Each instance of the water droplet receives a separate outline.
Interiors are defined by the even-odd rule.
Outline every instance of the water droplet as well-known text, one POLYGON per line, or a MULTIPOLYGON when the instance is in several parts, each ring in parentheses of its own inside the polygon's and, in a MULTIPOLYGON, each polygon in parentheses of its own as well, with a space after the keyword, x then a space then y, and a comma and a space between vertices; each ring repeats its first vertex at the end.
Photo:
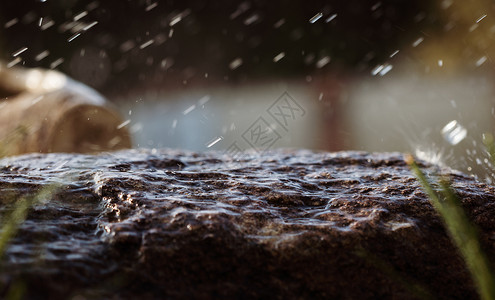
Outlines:
POLYGON ((382 76, 386 75, 388 72, 392 70, 393 66, 389 64, 388 64, 386 65, 385 65, 383 69, 380 71, 379 75, 382 76))
POLYGON ((245 19, 244 24, 244 25, 248 26, 254 23, 260 19, 259 15, 258 14, 254 14, 245 19))
POLYGON ((275 27, 273 28, 279 28, 285 23, 285 19, 280 19, 280 20, 276 22, 273 26, 275 27))
POLYGON ((132 121, 129 119, 125 121, 120 124, 116 127, 116 129, 120 129, 124 127, 130 123, 132 121))
POLYGON ((81 33, 77 33, 71 36, 71 37, 66 40, 69 42, 71 42, 75 39, 81 35, 81 33))
POLYGON ((93 22, 89 24, 82 28, 84 29, 81 30, 86 31, 90 29, 97 24, 98 24, 98 21, 93 21, 93 22))
POLYGON ((462 141, 467 135, 467 130, 460 124, 455 120, 453 120, 445 125, 441 131, 442 135, 443 135, 444 139, 452 145, 456 145, 462 141))
POLYGON ((74 16, 73 19, 74 21, 78 21, 84 17, 88 15, 88 12, 86 11, 84 11, 74 16))
POLYGON ((319 13, 318 13, 309 20, 309 22, 313 24, 314 23, 320 19, 323 15, 321 12, 319 13))
POLYGON ((326 56, 322 58, 316 62, 316 66, 317 68, 321 68, 328 64, 330 61, 331 60, 329 56, 326 56))
POLYGON ((39 62, 40 61, 47 57, 49 55, 49 51, 48 50, 44 50, 46 51, 43 51, 37 55, 35 56, 35 60, 39 62))
POLYGON ((484 15, 479 18, 477 18, 479 19, 475 22, 478 23, 484 19, 487 15, 486 14, 484 15))
POLYGON ((237 58, 235 59, 229 64, 229 68, 232 70, 234 70, 238 68, 238 67, 242 65, 243 61, 241 58, 237 58))
POLYGON ((325 20, 325 23, 328 23, 335 19, 337 16, 337 14, 334 14, 330 16, 325 20))
POLYGON ((383 64, 385 65, 379 65, 374 68, 371 72, 372 75, 374 76, 378 75, 383 76, 387 74, 387 73, 393 69, 393 65, 387 64, 383 64))
POLYGON ((412 43, 412 46, 415 47, 416 47, 424 41, 424 39, 425 38, 421 37, 419 38, 412 43))
POLYGON ((390 56, 390 58, 392 58, 400 52, 400 50, 397 50, 393 52, 390 56))
POLYGON ((154 40, 152 39, 145 42, 146 43, 141 44, 139 48, 142 50, 143 49, 149 46, 154 43, 154 40))
POLYGON ((384 67, 383 65, 379 65, 375 67, 371 72, 372 75, 374 76, 378 74, 384 67))
POLYGON ((282 52, 280 53, 273 58, 273 62, 277 62, 281 60, 281 59, 285 57, 285 52, 282 52))
POLYGON ((191 105, 191 106, 187 108, 187 109, 183 111, 183 115, 186 115, 192 111, 196 108, 196 105, 191 105))
POLYGON ((63 58, 59 58, 57 59, 50 64, 50 68, 53 69, 57 67, 64 62, 64 59, 63 58))
POLYGON ((220 136, 215 138, 206 144, 207 148, 210 148, 223 139, 223 138, 224 137, 220 136))
POLYGON ((170 28, 171 27, 175 25, 181 21, 182 19, 182 14, 180 14, 176 16, 172 18, 172 19, 169 24, 170 28))
POLYGON ((150 11, 158 6, 158 2, 153 2, 155 3, 152 3, 145 8, 146 13, 147 12, 150 11))
POLYGON ((476 61, 476 66, 478 67, 482 65, 482 64, 486 62, 487 58, 488 57, 484 56, 482 57, 476 61))
POLYGON ((198 105, 201 106, 205 105, 210 99, 211 97, 208 95, 206 95, 204 96, 198 100, 198 105))
POLYGON ((6 29, 18 23, 19 22, 18 18, 13 18, 15 19, 12 19, 9 21, 5 23, 4 28, 6 29))
POLYGON ((251 4, 248 2, 242 2, 234 12, 230 15, 230 19, 232 20, 236 18, 245 12, 250 8, 251 4))
POLYGON ((18 50, 11 55, 14 57, 16 57, 21 54, 27 50, 29 49, 26 47, 24 47, 18 50))
POLYGON ((10 68, 14 66, 22 61, 22 58, 20 57, 16 57, 15 59, 11 61, 7 64, 7 68, 10 68))
POLYGON ((144 128, 143 127, 142 123, 137 123, 133 125, 130 129, 130 133, 135 133, 140 131, 144 128))

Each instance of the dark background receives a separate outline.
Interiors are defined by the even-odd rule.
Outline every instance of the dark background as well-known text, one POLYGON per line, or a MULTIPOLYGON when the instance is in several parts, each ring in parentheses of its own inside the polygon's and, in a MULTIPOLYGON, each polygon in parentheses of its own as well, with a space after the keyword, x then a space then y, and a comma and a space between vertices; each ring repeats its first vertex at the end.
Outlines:
POLYGON ((438 3, 434 1, 271 1, 164 1, 122 0, 91 1, 73 0, 20 1, 2 0, 0 4, 0 51, 2 60, 8 62, 14 59, 13 54, 24 47, 29 48, 19 55, 23 61, 18 64, 30 67, 55 68, 106 93, 118 91, 136 86, 160 85, 171 86, 182 84, 186 80, 190 82, 226 82, 233 83, 283 77, 287 78, 327 72, 347 74, 369 73, 371 68, 389 59, 391 53, 408 45, 421 34, 436 35, 441 29, 441 20, 437 17, 438 3), (329 55, 331 62, 321 68, 315 67, 317 60, 329 55), (233 71, 228 66, 235 58, 241 58, 243 63, 233 71), (324 15, 313 24, 308 21, 319 12, 324 15), (184 18, 171 27, 170 22, 181 13, 184 18), (40 61, 35 58, 46 49, 50 54, 40 61), (273 58, 282 51, 286 56, 275 64, 273 58), (81 29, 95 21, 99 23, 85 31, 81 29), (82 12, 88 13, 83 18, 73 21, 82 12), (141 49, 142 45, 152 39, 154 43, 141 49), (327 24, 326 19, 335 14, 335 18, 327 24), (63 61, 60 65, 55 64, 61 57, 63 61), (69 42, 77 33, 81 35, 69 42), (52 20, 54 25, 47 26, 52 20))

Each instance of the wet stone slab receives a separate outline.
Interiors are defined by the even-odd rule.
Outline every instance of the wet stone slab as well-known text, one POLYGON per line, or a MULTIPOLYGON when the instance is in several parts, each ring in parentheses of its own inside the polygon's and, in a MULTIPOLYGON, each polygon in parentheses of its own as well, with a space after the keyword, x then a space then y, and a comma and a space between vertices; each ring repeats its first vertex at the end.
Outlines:
MULTIPOLYGON (((1 292, 4 296, 12 286, 24 286, 25 296, 32 299, 65 298, 81 295, 87 298, 244 298, 272 298, 413 299, 417 296, 409 290, 417 283, 424 291, 442 299, 477 297, 464 263, 449 239, 440 220, 399 153, 372 154, 357 152, 319 153, 304 151, 274 151, 262 155, 246 154, 236 161, 221 153, 196 153, 171 150, 128 150, 96 156, 68 154, 27 155, 0 160, 0 215, 4 220, 21 197, 32 195, 49 187, 56 187, 55 192, 34 205, 7 250, 0 271, 1 292)), ((450 177, 468 214, 480 229, 483 244, 490 258, 494 259, 495 189, 459 173, 422 164, 426 172, 445 174, 450 177)))

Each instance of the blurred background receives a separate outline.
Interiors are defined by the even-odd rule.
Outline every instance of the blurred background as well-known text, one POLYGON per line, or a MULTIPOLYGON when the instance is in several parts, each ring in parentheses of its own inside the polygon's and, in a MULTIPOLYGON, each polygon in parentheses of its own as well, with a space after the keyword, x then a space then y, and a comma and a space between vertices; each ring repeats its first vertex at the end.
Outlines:
POLYGON ((0 5, 0 59, 8 66, 39 67, 58 70, 96 89, 114 104, 127 121, 123 123, 132 133, 135 146, 148 148, 169 147, 199 151, 218 150, 234 155, 245 150, 263 151, 271 148, 290 147, 335 151, 341 150, 392 151, 412 152, 422 158, 455 168, 491 182, 493 170, 482 142, 482 134, 494 132, 495 96, 492 54, 495 50, 495 5, 489 0, 383 1, 208 1, 108 0, 102 1, 64 0, 1 0, 0 5))

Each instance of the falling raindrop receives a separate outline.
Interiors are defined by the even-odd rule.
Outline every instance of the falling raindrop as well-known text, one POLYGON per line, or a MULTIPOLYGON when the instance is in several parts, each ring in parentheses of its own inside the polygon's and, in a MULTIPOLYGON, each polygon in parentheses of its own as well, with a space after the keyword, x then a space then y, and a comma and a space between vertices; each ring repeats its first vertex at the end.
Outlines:
POLYGON ((215 138, 206 144, 207 148, 210 148, 223 139, 223 138, 224 137, 220 136, 215 138))
POLYGON ((204 105, 210 100, 210 96, 208 95, 206 95, 204 96, 198 100, 198 106, 202 106, 204 105))
POLYGON ((99 23, 96 21, 93 22, 85 26, 85 27, 81 30, 86 31, 90 29, 97 24, 99 23))
POLYGON ((17 57, 18 56, 27 50, 29 49, 27 47, 23 47, 12 54, 13 57, 17 57))
POLYGON ((238 67, 242 65, 243 61, 241 58, 237 58, 235 59, 229 64, 229 68, 232 70, 234 70, 238 68, 238 67))
POLYGON ((10 68, 16 65, 22 61, 22 58, 20 57, 16 57, 15 59, 11 61, 7 64, 7 68, 10 68))
POLYGON ((19 22, 18 18, 13 18, 15 19, 12 19, 9 21, 5 23, 4 28, 6 29, 11 27, 19 22))
POLYGON ((321 68, 328 64, 330 61, 331 60, 329 56, 326 56, 317 61, 316 66, 317 68, 321 68))
POLYGON ((154 43, 154 40, 152 39, 145 42, 146 43, 141 44, 139 48, 142 50, 143 49, 149 46, 154 43))
POLYGON ((478 23, 484 19, 487 15, 486 14, 484 15, 479 18, 477 18, 479 19, 475 22, 478 23))
POLYGON ((328 23, 335 19, 337 16, 337 14, 332 14, 332 15, 328 17, 325 21, 325 23, 328 23))
POLYGON ((323 15, 321 12, 319 13, 318 13, 309 20, 309 22, 313 24, 314 23, 320 19, 323 15))
POLYGON ((196 105, 192 105, 190 106, 185 110, 183 111, 183 115, 186 115, 192 111, 196 108, 196 105))
POLYGON ((374 68, 371 72, 372 75, 374 76, 378 75, 383 76, 385 75, 393 69, 393 65, 387 64, 383 64, 385 65, 379 65, 374 68))
POLYGON ((441 131, 441 133, 445 140, 451 144, 452 145, 456 145, 462 141, 467 135, 467 131, 462 125, 457 122, 457 120, 453 120, 445 125, 441 131))
POLYGON ((146 13, 147 12, 150 11, 158 6, 158 2, 153 2, 155 3, 152 3, 145 8, 146 13))
POLYGON ((64 62, 64 59, 63 58, 59 58, 57 59, 50 64, 50 68, 53 69, 57 67, 64 62))
POLYGON ((424 41, 424 39, 425 38, 421 37, 419 38, 412 43, 412 46, 415 47, 416 47, 424 41))
POLYGON ((120 124, 116 127, 116 129, 120 129, 128 125, 128 124, 132 121, 129 119, 125 121, 120 124))
POLYGON ((390 56, 390 58, 392 58, 400 52, 401 51, 397 50, 393 52, 390 56))
POLYGON ((81 33, 77 33, 75 34, 66 40, 69 42, 71 42, 75 39, 81 35, 81 33))
POLYGON ((40 27, 42 31, 46 30, 56 24, 55 23, 53 20, 46 21, 46 17, 45 19, 41 26, 40 27))
POLYGON ((389 64, 386 64, 383 68, 379 73, 380 76, 384 76, 385 75, 390 71, 392 70, 393 66, 389 64))
POLYGON ((43 51, 37 55, 35 56, 35 60, 39 62, 40 61, 47 57, 48 56, 50 52, 48 50, 44 50, 46 51, 43 51))
POLYGON ((172 19, 169 24, 170 27, 171 25, 171 27, 175 25, 181 21, 182 19, 182 14, 180 14, 178 15, 173 18, 172 19))
POLYGON ((273 58, 273 62, 277 62, 281 60, 281 59, 285 57, 285 52, 282 52, 280 53, 273 58))
POLYGON ((78 21, 88 15, 88 12, 86 11, 84 11, 74 16, 73 19, 74 21, 78 21))
POLYGON ((475 62, 477 63, 475 63, 477 67, 478 67, 485 63, 487 59, 487 58, 488 57, 484 56, 482 57, 475 62))
POLYGON ((244 24, 244 25, 248 26, 254 23, 260 19, 259 15, 258 14, 254 14, 245 19, 244 24))
POLYGON ((285 23, 285 19, 280 19, 280 20, 276 22, 273 26, 275 27, 273 28, 279 28, 285 23))
POLYGON ((379 65, 375 67, 371 72, 372 75, 374 76, 378 74, 384 67, 383 65, 379 65))

